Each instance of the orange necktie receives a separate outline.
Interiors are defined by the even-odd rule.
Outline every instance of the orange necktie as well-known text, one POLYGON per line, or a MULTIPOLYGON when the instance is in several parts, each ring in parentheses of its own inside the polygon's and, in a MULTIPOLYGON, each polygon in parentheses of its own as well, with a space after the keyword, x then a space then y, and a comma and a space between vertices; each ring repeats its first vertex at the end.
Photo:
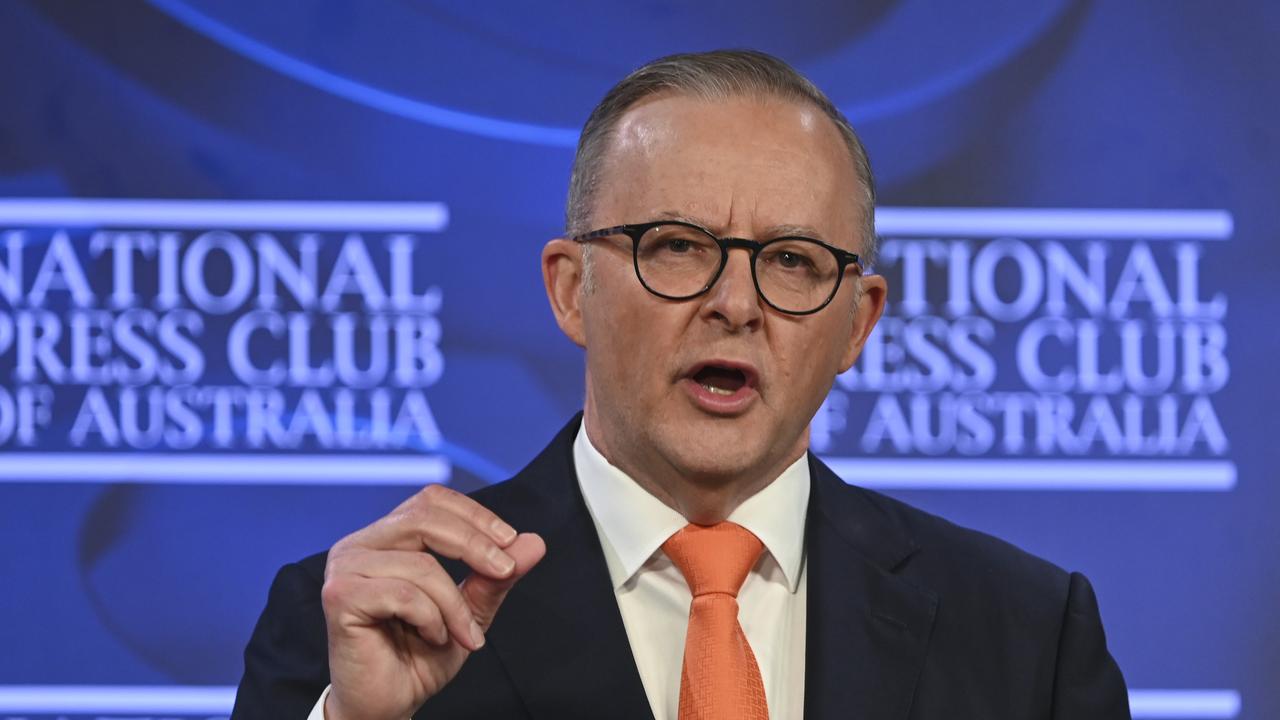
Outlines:
POLYGON ((678 720, 768 720, 768 710, 762 679, 755 656, 739 623, 737 595, 748 573, 758 560, 763 548, 761 541, 749 531, 734 523, 722 522, 711 526, 688 525, 671 536, 661 547, 684 575, 693 595, 687 632, 680 690, 678 720))

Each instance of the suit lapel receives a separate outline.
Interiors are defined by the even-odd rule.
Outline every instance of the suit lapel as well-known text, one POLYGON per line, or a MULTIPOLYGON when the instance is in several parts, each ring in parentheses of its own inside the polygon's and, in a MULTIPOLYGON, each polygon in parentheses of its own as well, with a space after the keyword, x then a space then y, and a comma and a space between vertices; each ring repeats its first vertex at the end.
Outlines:
POLYGON ((806 642, 805 717, 813 719, 843 717, 872 720, 907 717, 926 653, 937 602, 936 595, 894 574, 917 550, 905 529, 862 490, 848 487, 829 469, 810 454, 812 488, 806 536, 807 547, 808 605, 806 642))
POLYGON ((488 638, 533 718, 607 717, 628 720, 652 720, 652 713, 631 652, 597 533, 578 488, 572 457, 572 444, 579 422, 575 419, 535 461, 510 482, 519 486, 516 501, 504 514, 518 529, 538 531, 547 543, 547 557, 513 588, 490 630, 488 638))

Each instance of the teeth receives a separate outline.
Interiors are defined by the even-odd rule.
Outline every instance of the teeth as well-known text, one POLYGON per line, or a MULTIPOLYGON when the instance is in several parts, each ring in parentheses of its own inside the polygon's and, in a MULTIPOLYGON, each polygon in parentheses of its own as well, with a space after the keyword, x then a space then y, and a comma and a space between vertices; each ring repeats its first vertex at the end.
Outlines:
POLYGON ((698 383, 703 387, 710 392, 714 394, 725 396, 734 395, 733 391, 728 390, 711 386, 705 383, 698 383))

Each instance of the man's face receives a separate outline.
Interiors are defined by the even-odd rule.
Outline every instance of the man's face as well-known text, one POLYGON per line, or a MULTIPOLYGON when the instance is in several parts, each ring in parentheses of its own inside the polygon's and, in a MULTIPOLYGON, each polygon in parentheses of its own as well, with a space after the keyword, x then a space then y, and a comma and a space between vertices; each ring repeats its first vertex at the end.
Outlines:
MULTIPOLYGON (((590 292, 582 293, 572 311, 556 310, 565 332, 586 347, 588 434, 609 460, 634 476, 717 485, 770 480, 807 448, 807 427, 838 374, 852 364, 883 305, 883 281, 867 277, 860 297, 855 269, 846 270, 836 297, 820 312, 806 316, 785 315, 762 302, 753 284, 748 251, 732 249, 724 271, 709 292, 690 300, 670 301, 647 292, 635 277, 628 237, 592 241, 590 292)), ((834 125, 816 108, 778 100, 747 97, 710 101, 679 95, 658 95, 635 105, 620 121, 607 156, 592 216, 592 228, 676 218, 696 223, 719 235, 766 240, 786 234, 804 234, 858 253, 863 222, 858 201, 862 194, 847 149, 834 125)), ((568 266, 580 261, 579 248, 561 245, 568 266)))

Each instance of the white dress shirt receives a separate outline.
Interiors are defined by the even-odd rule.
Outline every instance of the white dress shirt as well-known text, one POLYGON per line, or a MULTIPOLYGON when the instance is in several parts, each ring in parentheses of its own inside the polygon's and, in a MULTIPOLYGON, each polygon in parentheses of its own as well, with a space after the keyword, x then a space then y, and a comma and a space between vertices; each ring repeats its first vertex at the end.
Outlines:
MULTIPOLYGON (((597 530, 636 664, 656 720, 676 720, 686 632, 692 595, 683 575, 660 548, 664 541, 689 521, 656 498, 604 458, 589 441, 583 425, 574 442, 574 458, 579 484, 597 530)), ((739 620, 759 665, 771 719, 786 720, 803 718, 807 581, 803 538, 810 488, 807 457, 802 456, 769 485, 742 503, 727 518, 753 532, 766 549, 739 591, 739 620)))
MULTIPOLYGON (((693 596, 682 574, 661 549, 663 542, 689 522, 607 461, 588 439, 584 423, 573 443, 574 461, 578 482, 597 531, 635 662, 655 720, 676 720, 688 616, 693 596)), ((766 487, 742 503, 727 518, 754 533, 766 548, 738 595, 740 623, 758 662, 771 720, 790 720, 803 718, 807 581, 803 540, 810 488, 807 457, 802 456, 766 487)), ((323 705, 329 691, 327 687, 307 720, 324 720, 323 705)))

